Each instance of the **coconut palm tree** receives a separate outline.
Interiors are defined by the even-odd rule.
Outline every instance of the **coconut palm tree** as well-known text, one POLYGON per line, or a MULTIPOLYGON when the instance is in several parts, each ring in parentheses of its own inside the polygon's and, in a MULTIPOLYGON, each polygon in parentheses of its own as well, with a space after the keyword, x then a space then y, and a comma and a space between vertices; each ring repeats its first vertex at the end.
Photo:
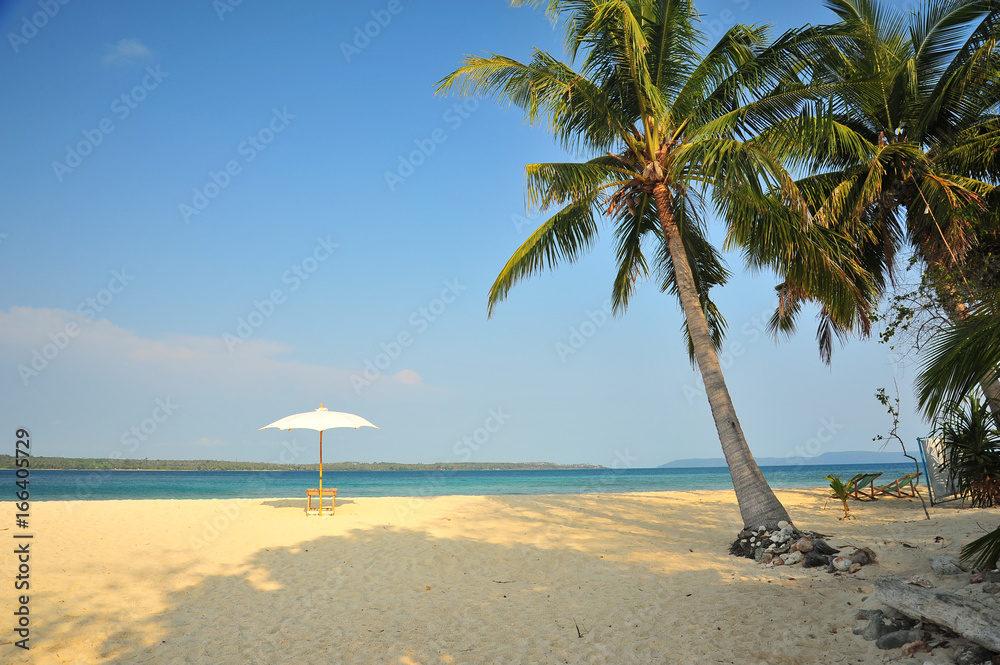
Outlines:
MULTIPOLYGON (((1000 175, 1000 51, 1000 4, 995 0, 928 0, 915 12, 905 13, 877 0, 825 0, 841 21, 826 28, 830 38, 816 44, 812 64, 805 73, 817 90, 840 83, 828 97, 818 99, 808 112, 769 127, 759 140, 787 157, 789 165, 806 173, 794 184, 813 221, 806 234, 818 234, 838 245, 841 256, 854 256, 845 272, 861 280, 852 314, 849 289, 827 291, 815 282, 818 272, 788 253, 787 245, 760 243, 753 223, 734 224, 754 261, 776 267, 783 276, 781 306, 771 323, 776 330, 792 332, 802 301, 817 300, 823 308, 820 329, 821 355, 829 362, 832 338, 854 332, 867 334, 872 312, 890 284, 897 254, 908 246, 927 267, 930 275, 963 275, 963 259, 981 235, 996 232, 997 218, 992 204, 1000 175)), ((955 284, 944 278, 936 282, 940 298, 953 317, 963 317, 968 308, 955 284)), ((775 228, 789 195, 787 188, 773 193, 768 223, 775 228)), ((993 381, 982 386, 992 405, 1000 406, 1000 384, 993 381)), ((801 214, 796 210, 786 215, 785 228, 796 229, 801 214)), ((734 214, 752 218, 760 214, 756 204, 734 214)))
POLYGON ((779 157, 753 140, 754 133, 801 110, 806 88, 795 80, 813 33, 790 31, 769 45, 765 28, 737 24, 707 49, 691 0, 554 0, 547 5, 550 16, 565 19, 568 53, 578 69, 539 49, 526 64, 500 55, 467 56, 462 66, 439 83, 438 92, 491 96, 501 103, 519 106, 531 123, 545 122, 562 148, 595 155, 585 162, 527 165, 527 204, 553 214, 519 247, 501 271, 489 293, 489 314, 517 282, 566 261, 574 261, 596 241, 602 216, 614 224, 618 270, 611 295, 616 312, 624 311, 638 281, 655 273, 663 290, 677 295, 683 311, 689 351, 701 374, 746 527, 774 527, 789 516, 766 482, 749 450, 717 357, 726 323, 709 297, 710 288, 724 283, 729 276, 716 249, 707 241, 703 214, 710 202, 724 213, 735 197, 756 199, 765 206, 767 193, 792 182, 779 157))

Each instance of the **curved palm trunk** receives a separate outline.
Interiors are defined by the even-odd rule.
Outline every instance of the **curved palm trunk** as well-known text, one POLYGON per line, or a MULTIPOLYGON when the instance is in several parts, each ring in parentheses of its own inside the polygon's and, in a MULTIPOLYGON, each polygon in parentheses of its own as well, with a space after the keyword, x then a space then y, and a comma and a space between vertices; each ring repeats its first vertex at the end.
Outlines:
POLYGON ((671 256, 679 296, 710 405, 736 494, 744 527, 755 528, 761 525, 773 530, 781 520, 791 521, 786 511, 765 480, 746 442, 713 345, 707 321, 702 308, 686 252, 671 213, 671 195, 666 186, 661 184, 654 191, 661 228, 671 256))
POLYGON ((980 385, 986 398, 986 402, 992 415, 1000 422, 1000 379, 991 383, 987 381, 982 381, 980 385))

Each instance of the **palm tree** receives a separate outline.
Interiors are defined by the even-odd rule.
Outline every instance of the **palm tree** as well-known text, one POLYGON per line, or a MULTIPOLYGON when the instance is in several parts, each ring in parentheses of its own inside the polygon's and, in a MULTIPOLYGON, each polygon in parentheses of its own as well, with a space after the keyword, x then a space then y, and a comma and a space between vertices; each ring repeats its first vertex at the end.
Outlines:
MULTIPOLYGON (((849 287, 824 288, 821 270, 786 251, 786 245, 772 246, 760 242, 752 222, 734 225, 746 233, 733 240, 748 245, 754 261, 777 268, 783 277, 781 306, 771 323, 776 330, 792 332, 802 301, 817 300, 822 307, 819 337, 822 357, 829 363, 832 338, 857 331, 867 335, 872 313, 893 276, 896 255, 908 244, 932 275, 956 275, 963 282, 963 259, 980 237, 997 229, 997 218, 991 205, 1000 172, 1000 49, 1000 4, 995 0, 929 0, 916 12, 905 14, 875 0, 825 0, 841 21, 827 28, 828 40, 816 42, 815 58, 805 74, 819 91, 826 85, 843 84, 804 113, 769 127, 759 139, 790 159, 788 164, 807 173, 794 184, 799 193, 792 199, 805 201, 813 223, 803 233, 837 245, 844 274, 858 280, 853 306, 849 287)), ((939 298, 953 318, 964 316, 969 309, 959 288, 947 279, 935 280, 939 298)), ((787 190, 773 193, 769 224, 776 227, 789 197, 787 190)), ((1000 383, 984 381, 982 387, 994 409, 1000 408, 1000 383)), ((785 215, 784 228, 792 234, 799 225, 799 211, 785 215)), ((735 213, 746 217, 760 215, 757 205, 735 213)))
POLYGON ((466 57, 462 66, 439 83, 438 93, 482 94, 521 108, 530 122, 545 122, 563 148, 597 155, 584 162, 527 165, 527 204, 554 213, 516 251, 501 271, 489 293, 489 315, 517 282, 566 261, 574 261, 596 241, 600 216, 614 223, 618 269, 611 298, 616 312, 624 311, 639 279, 651 276, 644 244, 655 246, 654 268, 663 290, 676 294, 683 310, 689 351, 700 370, 745 525, 774 527, 789 516, 764 479, 747 444, 717 357, 726 323, 709 297, 709 290, 729 277, 717 251, 706 239, 703 213, 709 199, 724 213, 735 197, 757 199, 791 181, 779 158, 753 140, 753 133, 799 111, 804 98, 803 85, 790 82, 812 33, 788 33, 767 46, 765 28, 735 25, 707 50, 691 0, 551 0, 548 14, 566 19, 568 52, 578 69, 537 48, 528 64, 495 54, 466 57))

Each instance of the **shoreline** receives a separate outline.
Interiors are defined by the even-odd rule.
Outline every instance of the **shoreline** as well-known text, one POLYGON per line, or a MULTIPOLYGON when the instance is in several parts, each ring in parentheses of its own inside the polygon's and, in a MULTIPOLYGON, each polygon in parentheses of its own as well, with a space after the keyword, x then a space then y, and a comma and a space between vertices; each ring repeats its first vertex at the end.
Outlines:
MULTIPOLYGON (((731 493, 735 502, 735 494, 733 489, 714 489, 694 488, 686 489, 643 490, 549 493, 489 494, 438 494, 416 495, 363 495, 337 494, 337 502, 348 501, 380 499, 407 500, 450 499, 482 499, 525 498, 535 497, 542 498, 584 498, 656 495, 667 494, 716 493, 731 493)), ((49 504, 119 502, 140 502, 161 501, 165 502, 202 501, 247 501, 292 500, 306 502, 305 486, 301 495, 280 496, 226 497, 122 498, 79 498, 57 499, 52 498, 32 499, 31 504, 49 504)), ((809 487, 773 487, 773 491, 820 491, 827 485, 809 487)), ((0 505, 13 501, 0 501, 0 505)))
MULTIPOLYGON (((538 470, 333 471, 324 474, 324 486, 338 488, 341 499, 356 497, 503 496, 617 494, 643 492, 682 492, 698 490, 732 491, 731 475, 726 467, 700 469, 538 470)), ((38 470, 32 496, 35 501, 114 500, 231 499, 294 498, 305 495, 305 489, 319 485, 316 472, 246 471, 191 473, 150 472, 137 470, 61 470, 38 470)), ((829 486, 823 475, 834 473, 849 478, 857 467, 819 466, 793 466, 763 470, 773 489, 819 489, 829 486)), ((904 464, 893 468, 880 468, 887 478, 909 472, 904 464)), ((7 477, 13 482, 14 471, 0 472, 0 481, 7 477)))
MULTIPOLYGON (((609 471, 613 472, 636 471, 659 471, 680 473, 699 471, 719 472, 728 471, 728 466, 724 464, 705 466, 668 466, 613 468, 593 465, 537 467, 528 465, 523 468, 426 468, 404 469, 376 469, 336 468, 327 463, 324 467, 324 473, 348 473, 361 472, 384 473, 459 472, 484 472, 577 471, 609 471)), ((273 472, 316 473, 319 468, 295 469, 172 469, 150 468, 49 468, 42 466, 31 466, 32 471, 100 472, 105 471, 128 472, 175 472, 250 473, 273 472)), ((762 469, 793 469, 805 467, 883 467, 912 466, 912 462, 859 462, 857 463, 815 463, 758 465, 762 469)), ((0 466, 0 471, 16 471, 18 467, 10 466, 0 466)))

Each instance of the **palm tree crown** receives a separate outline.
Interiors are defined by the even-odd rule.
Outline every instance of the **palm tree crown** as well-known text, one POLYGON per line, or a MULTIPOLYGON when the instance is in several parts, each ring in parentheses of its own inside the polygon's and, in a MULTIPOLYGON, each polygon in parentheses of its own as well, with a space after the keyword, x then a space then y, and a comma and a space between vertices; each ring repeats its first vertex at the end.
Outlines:
MULTIPOLYGON (((978 231, 997 224, 989 206, 997 181, 1000 140, 1000 54, 997 49, 1000 4, 994 0, 931 0, 909 15, 876 0, 826 0, 841 21, 827 28, 825 39, 815 41, 812 62, 802 76, 811 78, 813 91, 829 90, 801 113, 768 129, 760 139, 788 158, 787 165, 807 174, 795 182, 796 200, 805 202, 811 222, 806 233, 839 247, 839 271, 855 281, 853 289, 835 281, 817 285, 815 266, 799 265, 799 258, 781 254, 787 247, 770 247, 754 238, 754 222, 736 226, 748 234, 735 239, 750 247, 754 260, 777 267, 786 280, 779 286, 783 305, 771 323, 776 329, 791 332, 802 301, 813 299, 822 303, 821 352, 829 362, 831 333, 868 332, 872 311, 892 278, 896 254, 907 245, 929 266, 961 270, 961 259, 975 243, 978 231)), ((789 199, 786 191, 773 193, 769 214, 772 227, 789 199)), ((797 210, 787 216, 786 228, 795 229, 802 215, 797 210)), ((747 209, 744 216, 757 217, 760 209, 747 209)))
POLYGON ((715 353, 725 332, 725 321, 709 297, 711 287, 725 283, 729 275, 716 249, 706 239, 703 214, 710 201, 724 214, 736 198, 766 207, 768 194, 790 188, 794 183, 771 146, 754 140, 759 132, 798 113, 808 95, 807 86, 795 80, 815 31, 789 32, 770 45, 764 28, 736 24, 708 49, 691 0, 551 1, 547 12, 565 19, 568 51, 577 69, 538 49, 526 64, 496 54, 466 57, 464 65, 440 82, 438 91, 488 95, 522 109, 530 122, 545 122, 563 148, 597 156, 583 162, 536 164, 527 166, 528 205, 555 212, 513 253, 489 293, 490 313, 518 281, 565 261, 574 261, 595 242, 602 216, 614 224, 618 269, 611 296, 616 312, 625 310, 638 280, 655 273, 662 289, 680 297, 689 349, 704 378, 714 418, 732 474, 745 525, 773 525, 789 517, 764 480, 746 444, 715 353), (645 256, 650 244, 655 252, 651 263, 645 256))

